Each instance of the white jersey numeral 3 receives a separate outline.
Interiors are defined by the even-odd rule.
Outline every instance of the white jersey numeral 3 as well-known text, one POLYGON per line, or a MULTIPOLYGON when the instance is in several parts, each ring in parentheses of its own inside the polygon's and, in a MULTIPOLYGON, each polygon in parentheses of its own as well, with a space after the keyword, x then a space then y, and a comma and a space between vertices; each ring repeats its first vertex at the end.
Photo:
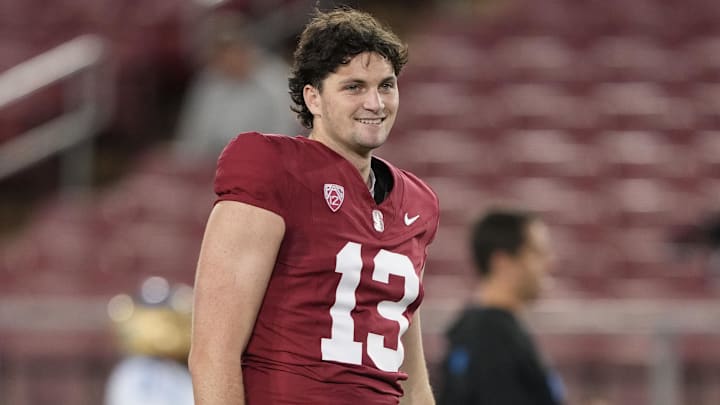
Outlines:
MULTIPOLYGON (((341 278, 337 288, 335 302, 330 311, 332 321, 331 338, 321 338, 321 352, 323 361, 333 361, 358 365, 362 364, 363 342, 354 341, 355 327, 351 312, 356 306, 356 291, 359 285, 362 268, 361 245, 349 241, 337 255, 335 272, 340 273, 341 278)), ((398 344, 396 349, 385 347, 385 336, 372 333, 368 333, 366 344, 368 355, 378 369, 389 372, 398 372, 404 358, 404 349, 400 339, 409 327, 409 321, 403 314, 409 305, 415 301, 419 294, 420 281, 409 258, 403 255, 380 249, 374 260, 372 280, 388 284, 390 274, 404 277, 404 297, 398 301, 381 301, 377 306, 378 313, 383 317, 399 324, 398 344)))

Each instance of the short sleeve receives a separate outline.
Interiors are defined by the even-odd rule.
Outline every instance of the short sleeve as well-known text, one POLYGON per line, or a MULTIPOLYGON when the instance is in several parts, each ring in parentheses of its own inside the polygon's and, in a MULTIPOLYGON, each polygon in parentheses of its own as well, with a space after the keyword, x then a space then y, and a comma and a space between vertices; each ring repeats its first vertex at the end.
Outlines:
POLYGON ((239 135, 228 144, 219 157, 215 176, 214 189, 217 196, 216 202, 223 201, 238 201, 271 211, 284 217, 287 195, 285 168, 279 143, 274 136, 257 133, 244 133, 239 135))
POLYGON ((434 222, 432 223, 431 234, 428 240, 428 245, 432 244, 435 239, 437 232, 439 228, 440 214, 440 209, 439 198, 435 192, 431 189, 430 191, 433 199, 433 204, 434 222))

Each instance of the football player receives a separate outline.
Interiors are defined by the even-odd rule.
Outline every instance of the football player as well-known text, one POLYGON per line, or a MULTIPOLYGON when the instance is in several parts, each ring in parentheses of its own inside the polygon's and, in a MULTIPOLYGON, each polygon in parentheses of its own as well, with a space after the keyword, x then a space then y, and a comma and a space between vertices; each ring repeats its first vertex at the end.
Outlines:
POLYGON ((341 405, 356 404, 393 405, 400 403, 433 404, 422 347, 418 308, 423 296, 422 277, 427 251, 438 227, 438 200, 433 191, 418 178, 373 155, 373 151, 387 141, 399 107, 398 75, 407 60, 407 48, 396 35, 366 13, 346 8, 317 13, 304 29, 295 52, 289 85, 295 113, 310 132, 308 138, 246 133, 232 140, 219 157, 214 187, 218 199, 209 217, 198 264, 195 288, 193 336, 190 364, 197 405, 284 404, 341 405))

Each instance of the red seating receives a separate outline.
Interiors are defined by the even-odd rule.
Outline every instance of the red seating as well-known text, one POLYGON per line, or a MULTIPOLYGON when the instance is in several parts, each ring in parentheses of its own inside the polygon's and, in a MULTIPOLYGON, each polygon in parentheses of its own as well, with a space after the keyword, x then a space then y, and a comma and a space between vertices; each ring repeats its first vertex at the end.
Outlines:
POLYGON ((577 56, 574 51, 557 37, 551 36, 530 36, 526 37, 511 37, 495 45, 491 55, 486 55, 492 58, 500 80, 521 82, 530 81, 541 81, 558 82, 578 80, 583 72, 576 65, 577 56))
MULTIPOLYGON (((666 243, 671 228, 692 221, 718 203, 717 170, 714 129, 720 123, 714 84, 693 82, 689 80, 713 80, 715 36, 690 31, 689 25, 679 29, 671 21, 704 21, 706 17, 688 17, 718 8, 700 0, 678 15, 676 2, 556 2, 507 7, 489 25, 474 28, 462 19, 437 24, 418 37, 417 46, 421 55, 416 68, 410 63, 402 80, 405 102, 394 134, 396 145, 387 145, 388 156, 432 181, 443 205, 441 235, 451 241, 432 252, 451 267, 464 221, 493 203, 523 204, 541 212, 559 234, 561 278, 578 289, 590 291, 607 275, 618 278, 618 287, 624 278, 636 280, 657 279, 660 287, 680 273, 688 276, 687 296, 692 296, 692 284, 705 278, 693 265, 675 262, 666 243), (708 130, 699 135, 695 128, 708 130)), ((631 293, 608 285, 594 290, 601 295, 631 293)))
POLYGON ((150 275, 162 275, 174 280, 192 283, 194 271, 205 222, 212 206, 211 174, 206 164, 190 165, 174 161, 164 153, 155 152, 151 155, 156 157, 154 164, 150 164, 154 159, 147 157, 133 174, 102 194, 82 199, 56 199, 37 212, 34 221, 18 239, 0 250, 0 276, 8 282, 0 284, 0 291, 7 293, 22 291, 39 294, 98 296, 133 290, 141 279, 150 275))
POLYGON ((507 159, 503 173, 512 176, 547 177, 588 177, 600 175, 603 171, 603 162, 600 154, 589 145, 575 137, 568 131, 549 129, 540 129, 538 130, 507 130, 498 140, 499 148, 498 153, 502 153, 507 159))
MULTIPOLYGON (((188 48, 182 40, 183 31, 182 26, 186 21, 188 9, 196 7, 189 3, 176 0, 158 0, 138 2, 87 1, 65 0, 48 3, 31 0, 11 7, 0 6, 0 72, 82 34, 95 34, 107 40, 108 48, 104 63, 111 66, 117 80, 114 129, 127 139, 132 135, 144 139, 159 135, 151 133, 159 120, 163 119, 157 93, 182 83, 188 76, 188 48)), ((39 94, 31 96, 24 105, 16 106, 20 112, 0 110, 0 141, 13 137, 57 115, 64 108, 63 103, 73 98, 58 90, 59 99, 39 94)))
POLYGON ((720 85, 713 83, 696 83, 693 88, 691 98, 692 106, 697 115, 697 128, 703 130, 711 130, 716 128, 720 122, 720 85))
POLYGON ((594 79, 601 82, 644 81, 653 81, 660 82, 680 80, 683 76, 687 74, 685 65, 682 61, 675 58, 670 50, 662 47, 658 42, 646 37, 626 37, 616 36, 612 37, 600 38, 589 51, 590 63, 594 68, 594 79))
POLYGON ((539 129, 558 128, 562 129, 583 128, 590 126, 595 119, 595 108, 590 104, 583 105, 582 99, 568 92, 560 86, 544 84, 508 84, 497 90, 493 96, 494 102, 499 103, 501 110, 505 115, 506 125, 514 128, 531 129, 539 129))
POLYGON ((715 178, 720 178, 720 131, 702 131, 695 137, 695 141, 692 145, 694 153, 688 157, 692 156, 697 162, 699 166, 699 173, 702 177, 710 179, 715 178))
POLYGON ((603 83, 596 86, 592 95, 601 118, 609 129, 662 129, 685 128, 691 124, 688 120, 692 118, 687 116, 686 112, 690 107, 690 101, 670 97, 660 85, 650 82, 637 82, 633 83, 603 83))
POLYGON ((717 35, 713 36, 703 36, 693 40, 685 46, 685 60, 689 66, 689 72, 694 81, 705 82, 716 82, 720 77, 720 58, 718 58, 718 52, 720 52, 720 36, 717 35))
POLYGON ((684 178, 691 178, 697 175, 698 163, 694 157, 696 149, 690 145, 677 143, 668 135, 660 131, 635 130, 627 131, 612 131, 602 132, 597 138, 594 145, 596 153, 606 162, 607 175, 611 177, 642 177, 679 179, 684 178))

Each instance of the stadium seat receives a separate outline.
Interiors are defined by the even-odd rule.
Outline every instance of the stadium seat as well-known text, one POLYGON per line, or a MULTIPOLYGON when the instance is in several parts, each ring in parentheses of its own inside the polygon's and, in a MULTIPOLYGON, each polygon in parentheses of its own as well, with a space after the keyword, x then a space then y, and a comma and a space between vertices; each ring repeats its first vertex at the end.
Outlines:
MULTIPOLYGON (((673 137, 661 131, 645 130, 622 130, 620 131, 604 131, 598 135, 594 145, 595 152, 605 161, 606 174, 611 177, 637 177, 666 178, 691 178, 697 175, 698 164, 694 157, 694 146, 675 142, 673 137)), ((686 135, 689 139, 693 135, 686 135)))
POLYGON ((556 85, 527 83, 529 84, 509 84, 497 90, 493 97, 500 105, 506 115, 507 125, 518 129, 548 129, 552 128, 563 129, 584 128, 592 125, 595 118, 595 112, 594 105, 583 101, 580 97, 571 94, 562 87, 556 85))
POLYGON ((606 129, 621 130, 644 129, 664 129, 687 128, 692 125, 693 116, 689 115, 691 108, 691 103, 687 100, 675 98, 668 95, 661 85, 651 82, 633 82, 619 83, 599 83, 592 92, 593 103, 596 107, 606 129))
POLYGON ((640 81, 669 82, 681 80, 687 73, 683 63, 675 58, 671 52, 652 39, 645 37, 629 37, 615 36, 599 38, 589 52, 590 62, 594 67, 595 79, 600 82, 627 82, 640 81))
POLYGON ((513 176, 562 177, 593 177, 601 174, 603 162, 591 145, 587 145, 568 131, 549 129, 532 129, 530 130, 508 130, 499 139, 502 155, 508 157, 502 174, 513 176))
POLYGON ((577 56, 573 50, 563 42, 561 38, 550 36, 530 36, 526 37, 512 37, 498 43, 492 51, 491 58, 499 74, 499 79, 508 82, 571 82, 582 79, 582 69, 578 68, 576 61, 577 56))
POLYGON ((696 127, 701 130, 711 130, 717 128, 720 121, 720 84, 709 82, 696 82, 692 91, 691 98, 692 106, 698 116, 698 122, 696 127))

